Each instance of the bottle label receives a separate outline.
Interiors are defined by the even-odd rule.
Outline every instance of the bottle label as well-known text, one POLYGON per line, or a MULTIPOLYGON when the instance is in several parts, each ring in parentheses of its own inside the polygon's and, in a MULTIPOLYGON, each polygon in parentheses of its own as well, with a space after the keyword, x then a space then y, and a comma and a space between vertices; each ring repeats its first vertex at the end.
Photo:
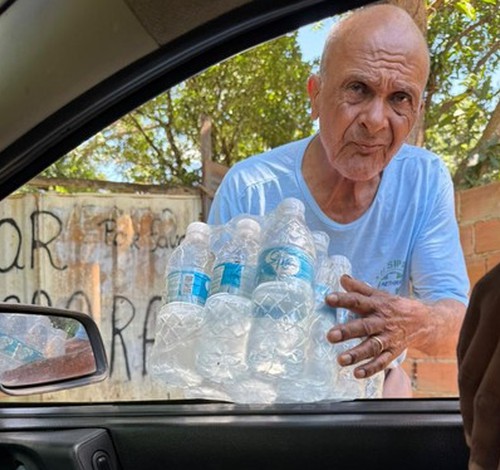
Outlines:
POLYGON ((169 274, 167 278, 167 294, 166 299, 167 303, 171 302, 178 301, 196 304, 203 306, 205 303, 208 296, 210 281, 210 277, 206 274, 199 271, 191 270, 189 271, 175 271, 169 274))
POLYGON ((259 257, 258 284, 265 282, 279 280, 285 280, 288 278, 297 278, 312 284, 314 276, 314 259, 302 250, 295 247, 285 246, 283 247, 273 247, 262 252, 259 257))
POLYGON ((214 268, 210 294, 223 293, 221 292, 242 295, 249 297, 253 290, 255 279, 256 267, 233 263, 223 263, 218 265, 214 268))

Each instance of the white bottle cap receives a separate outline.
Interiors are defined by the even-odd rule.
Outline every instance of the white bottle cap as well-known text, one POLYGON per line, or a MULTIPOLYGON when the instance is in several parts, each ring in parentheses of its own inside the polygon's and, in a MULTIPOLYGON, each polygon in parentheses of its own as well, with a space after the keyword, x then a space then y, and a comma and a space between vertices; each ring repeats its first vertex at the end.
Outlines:
POLYGON ((278 211, 282 213, 286 212, 290 212, 304 214, 305 210, 305 207, 302 201, 296 198, 290 197, 282 200, 278 206, 278 211))
POLYGON ((261 228, 259 223, 254 219, 246 217, 248 218, 243 218, 239 220, 236 224, 236 229, 238 233, 243 234, 253 234, 256 236, 260 235, 261 228))
POLYGON ((186 232, 186 236, 193 234, 195 234, 203 236, 203 238, 208 238, 210 234, 211 230, 209 225, 203 222, 199 222, 195 221, 197 222, 191 222, 188 226, 186 232))

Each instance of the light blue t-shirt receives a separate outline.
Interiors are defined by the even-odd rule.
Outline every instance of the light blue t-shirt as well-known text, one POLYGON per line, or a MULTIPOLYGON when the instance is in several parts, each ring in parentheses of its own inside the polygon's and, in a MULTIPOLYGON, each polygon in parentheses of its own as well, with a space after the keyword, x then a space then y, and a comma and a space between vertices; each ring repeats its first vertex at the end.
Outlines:
POLYGON ((308 137, 239 162, 230 169, 218 189, 211 208, 208 220, 209 224, 224 224, 238 214, 264 215, 271 211, 286 197, 294 197, 304 201, 306 222, 310 229, 326 231, 330 237, 329 255, 346 255, 352 263, 353 276, 389 293, 429 301, 452 298, 467 305, 469 285, 455 214, 453 185, 448 171, 442 161, 435 154, 417 147, 404 144, 385 169, 375 198, 368 210, 358 220, 345 224, 335 222, 324 214, 313 197, 303 177, 301 170, 304 153, 312 137, 308 137))

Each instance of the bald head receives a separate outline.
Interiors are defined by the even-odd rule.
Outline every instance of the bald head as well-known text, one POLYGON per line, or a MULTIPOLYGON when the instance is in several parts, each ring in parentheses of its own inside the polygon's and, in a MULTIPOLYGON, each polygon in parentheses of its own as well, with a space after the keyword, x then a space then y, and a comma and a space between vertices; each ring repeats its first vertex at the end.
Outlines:
POLYGON ((325 75, 331 63, 335 63, 336 56, 346 56, 337 52, 347 52, 361 43, 375 42, 380 38, 384 39, 383 43, 385 48, 393 48, 394 52, 405 54, 422 63, 425 72, 425 81, 428 77, 430 62, 428 46, 423 35, 410 15, 404 10, 396 6, 385 4, 379 4, 358 9, 346 16, 332 27, 328 35, 323 51, 320 68, 320 74, 325 75))

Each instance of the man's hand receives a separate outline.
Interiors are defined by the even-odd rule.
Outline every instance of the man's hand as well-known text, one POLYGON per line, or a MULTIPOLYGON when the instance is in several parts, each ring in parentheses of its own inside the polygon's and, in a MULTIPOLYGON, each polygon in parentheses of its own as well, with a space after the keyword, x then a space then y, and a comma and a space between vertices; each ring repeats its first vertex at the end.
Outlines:
POLYGON ((474 288, 461 331, 457 351, 459 370, 459 379, 460 401, 466 439, 470 449, 470 469, 498 469, 500 461, 500 264, 478 282, 474 288))
POLYGON ((334 327, 327 334, 328 340, 335 343, 354 338, 365 338, 359 345, 340 355, 338 359, 341 366, 363 363, 353 371, 356 378, 365 378, 383 370, 409 346, 414 346, 432 353, 434 342, 439 341, 439 336, 444 334, 448 325, 447 334, 458 336, 458 330, 465 308, 461 303, 451 300, 440 301, 433 304, 426 304, 416 300, 400 297, 371 287, 365 283, 344 275, 341 280, 345 293, 338 292, 325 297, 329 306, 345 308, 359 315, 361 318, 334 327))

